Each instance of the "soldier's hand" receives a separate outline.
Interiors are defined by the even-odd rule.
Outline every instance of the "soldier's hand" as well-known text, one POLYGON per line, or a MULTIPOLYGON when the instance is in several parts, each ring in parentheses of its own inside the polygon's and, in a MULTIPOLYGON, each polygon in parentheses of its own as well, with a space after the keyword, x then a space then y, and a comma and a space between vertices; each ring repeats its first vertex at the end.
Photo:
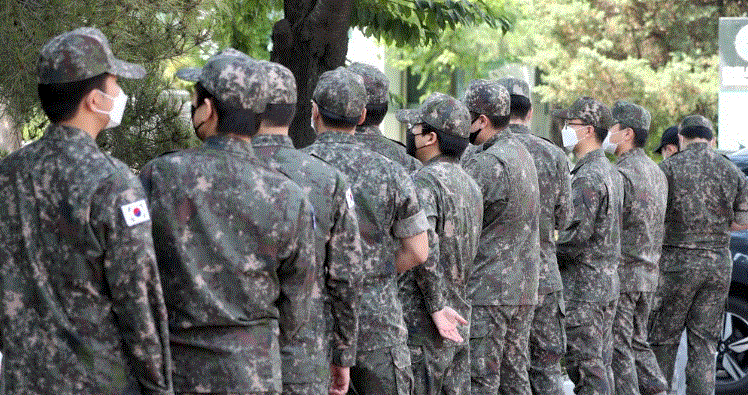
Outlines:
POLYGON ((432 319, 438 330, 441 336, 445 339, 451 340, 458 343, 462 343, 464 340, 457 330, 457 325, 467 325, 468 323, 463 317, 452 308, 447 306, 440 310, 432 313, 432 319))
POLYGON ((329 395, 344 395, 348 392, 350 381, 350 367, 343 367, 332 364, 330 365, 331 381, 329 391, 329 395))

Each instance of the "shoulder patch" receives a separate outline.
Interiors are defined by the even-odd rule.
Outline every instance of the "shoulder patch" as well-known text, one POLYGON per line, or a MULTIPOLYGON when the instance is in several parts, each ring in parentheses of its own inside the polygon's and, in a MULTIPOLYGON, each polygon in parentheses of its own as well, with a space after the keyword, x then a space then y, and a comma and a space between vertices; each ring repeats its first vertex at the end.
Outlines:
POLYGON ((121 206, 121 208, 125 221, 128 226, 132 226, 149 221, 150 221, 150 217, 146 202, 143 198, 141 200, 121 206))

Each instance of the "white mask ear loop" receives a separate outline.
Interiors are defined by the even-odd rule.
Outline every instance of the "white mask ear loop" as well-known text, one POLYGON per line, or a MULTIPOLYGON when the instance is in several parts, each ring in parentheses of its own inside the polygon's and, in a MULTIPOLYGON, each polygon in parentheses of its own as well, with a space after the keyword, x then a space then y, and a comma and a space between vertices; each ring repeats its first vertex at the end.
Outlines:
POLYGON ((109 115, 109 121, 104 129, 112 128, 120 125, 123 116, 127 101, 128 97, 124 92, 120 89, 118 96, 114 97, 98 89, 95 89, 104 96, 108 98, 113 101, 112 108, 108 111, 104 111, 97 109, 93 110, 99 113, 109 115))

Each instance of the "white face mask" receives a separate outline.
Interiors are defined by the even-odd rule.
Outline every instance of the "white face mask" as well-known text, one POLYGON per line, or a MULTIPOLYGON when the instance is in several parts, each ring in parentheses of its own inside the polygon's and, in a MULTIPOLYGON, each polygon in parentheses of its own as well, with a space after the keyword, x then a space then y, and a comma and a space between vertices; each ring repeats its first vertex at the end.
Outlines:
POLYGON ((602 145, 603 150, 608 153, 611 154, 615 154, 615 153, 617 149, 618 143, 614 143, 610 141, 611 133, 608 133, 602 145))
POLYGON ((112 128, 120 125, 128 98, 128 96, 120 89, 119 95, 115 97, 109 95, 99 90, 98 91, 103 95, 113 101, 112 107, 109 111, 105 111, 94 109, 94 111, 104 114, 107 114, 109 117, 109 121, 104 129, 112 128))
POLYGON ((568 125, 567 125, 561 130, 562 138, 562 143, 564 147, 569 150, 573 149, 579 141, 577 134, 575 129, 568 125))

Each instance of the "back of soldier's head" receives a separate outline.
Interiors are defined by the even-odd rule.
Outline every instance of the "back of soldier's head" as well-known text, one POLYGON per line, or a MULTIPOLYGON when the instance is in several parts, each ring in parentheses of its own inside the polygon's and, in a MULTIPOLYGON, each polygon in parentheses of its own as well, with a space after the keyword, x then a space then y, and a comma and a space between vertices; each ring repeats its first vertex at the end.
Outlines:
POLYGON ((463 97, 463 102, 471 114, 474 119, 483 114, 489 119, 493 127, 499 129, 504 127, 508 124, 510 117, 510 98, 509 93, 498 81, 484 80, 472 80, 468 86, 463 97))
POLYGON ((686 139, 690 139, 701 138, 707 140, 712 140, 714 136, 713 133, 713 126, 710 120, 701 115, 694 114, 684 117, 684 118, 679 125, 679 129, 678 133, 686 139))
POLYGON ((459 158, 467 147, 470 124, 470 116, 469 112, 463 103, 448 95, 437 92, 430 95, 419 108, 398 111, 396 115, 399 121, 411 125, 423 125, 422 133, 436 133, 440 151, 443 155, 454 158, 459 158))
POLYGON ((389 81, 385 74, 375 67, 367 64, 356 62, 347 67, 347 70, 359 75, 363 78, 364 84, 367 94, 366 117, 361 126, 375 126, 381 124, 388 111, 389 81))
POLYGON ((322 119, 322 123, 329 127, 343 129, 355 128, 360 122, 367 102, 367 94, 362 77, 339 66, 336 70, 327 71, 320 76, 313 94, 313 100, 322 119))
POLYGON ((55 36, 41 48, 37 67, 38 83, 38 93, 42 108, 51 122, 56 123, 67 121, 74 117, 83 98, 94 90, 105 91, 106 76, 111 75, 127 78, 138 79, 145 76, 145 70, 142 66, 122 61, 114 57, 107 39, 99 29, 83 27, 55 36))
POLYGON ((261 119, 267 126, 274 127, 282 127, 289 126, 295 114, 297 98, 297 88, 295 78, 291 71, 283 65, 274 62, 264 61, 259 61, 262 71, 268 83, 268 104, 266 109, 262 114, 261 119))
POLYGON ((613 119, 613 124, 619 124, 621 129, 630 128, 634 131, 634 145, 637 147, 644 147, 648 138, 651 121, 651 114, 643 107, 626 101, 618 100, 611 109, 611 115, 613 119))
POLYGON ((512 77, 505 77, 498 80, 498 83, 504 87, 509 92, 510 98, 510 117, 520 119, 525 119, 529 113, 532 107, 531 102, 531 96, 529 84, 523 80, 512 77))

